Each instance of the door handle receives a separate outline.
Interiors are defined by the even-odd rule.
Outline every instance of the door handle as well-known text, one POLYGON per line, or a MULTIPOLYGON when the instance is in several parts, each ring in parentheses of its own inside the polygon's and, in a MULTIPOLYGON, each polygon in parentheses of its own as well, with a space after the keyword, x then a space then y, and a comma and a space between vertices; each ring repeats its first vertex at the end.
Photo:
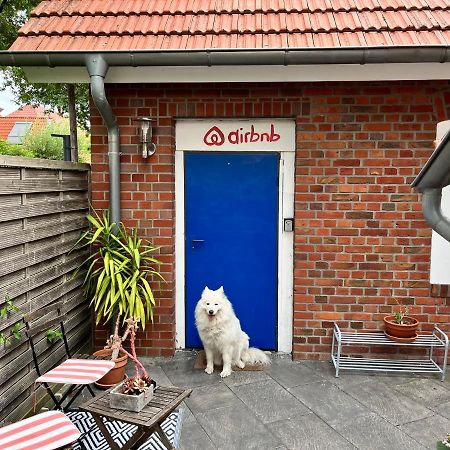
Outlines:
POLYGON ((205 242, 203 239, 192 239, 191 242, 191 248, 193 249, 197 248, 197 247, 205 242))

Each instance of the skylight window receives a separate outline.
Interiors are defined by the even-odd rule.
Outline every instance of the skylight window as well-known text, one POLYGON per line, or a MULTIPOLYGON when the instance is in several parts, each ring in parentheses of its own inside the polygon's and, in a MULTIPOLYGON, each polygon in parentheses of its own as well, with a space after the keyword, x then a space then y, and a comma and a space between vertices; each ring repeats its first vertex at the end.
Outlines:
POLYGON ((23 141, 25 136, 31 127, 32 126, 32 122, 16 122, 10 132, 7 138, 7 142, 14 144, 22 144, 23 141))

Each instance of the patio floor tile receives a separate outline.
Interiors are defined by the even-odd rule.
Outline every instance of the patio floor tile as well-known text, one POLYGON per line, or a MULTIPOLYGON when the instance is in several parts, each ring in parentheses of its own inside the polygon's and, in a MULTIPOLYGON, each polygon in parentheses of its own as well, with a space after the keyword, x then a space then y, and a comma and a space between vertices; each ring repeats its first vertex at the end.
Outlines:
POLYGON ((195 388, 190 396, 186 401, 186 403, 192 412, 195 414, 227 406, 235 406, 242 405, 242 403, 234 394, 225 383, 220 383, 209 386, 195 388))
POLYGON ((421 419, 431 416, 434 413, 419 402, 412 399, 382 382, 375 379, 370 383, 365 383, 355 384, 345 387, 344 391, 381 417, 385 419, 394 425, 399 425, 421 419))
POLYGON ((392 386, 397 391, 409 398, 416 398, 418 402, 419 402, 426 406, 436 406, 450 399, 450 391, 448 386, 446 386, 441 382, 437 380, 427 379, 419 379, 392 386))
POLYGON ((427 448, 432 449, 436 449, 436 442, 445 438, 450 428, 450 420, 439 415, 435 415, 424 419, 406 424, 398 427, 404 432, 423 445, 427 448))
POLYGON ((216 448, 213 444, 211 440, 196 420, 194 421, 183 425, 181 436, 179 450, 196 450, 200 449, 205 450, 213 450, 216 448))
POLYGON ((290 393, 273 380, 263 381, 250 384, 241 385, 231 387, 236 394, 253 412, 262 422, 266 423, 289 418, 309 411, 305 406, 290 393))
POLYGON ((323 420, 333 427, 339 423, 351 422, 357 417, 370 414, 370 410, 352 397, 338 388, 338 387, 328 382, 318 382, 302 386, 298 386, 291 389, 289 391, 323 420))
POLYGON ((269 429, 280 438, 287 448, 294 450, 306 450, 327 449, 332 450, 336 449, 343 450, 347 450, 356 449, 356 447, 346 440, 337 432, 330 427, 322 420, 313 413, 308 414, 285 420, 283 420, 268 424, 269 429))
POLYGON ((335 428, 339 433, 347 439, 359 449, 394 450, 406 449, 411 450, 423 450, 425 447, 402 431, 375 414, 371 414, 367 416, 356 417, 352 422, 348 422, 343 425, 339 425, 335 428))
POLYGON ((268 430, 255 416, 250 409, 243 405, 238 407, 234 406, 216 409, 203 413, 197 414, 197 420, 210 437, 213 443, 217 449, 230 450, 254 449, 263 450, 263 449, 272 450, 284 444, 268 430))
POLYGON ((301 362, 295 362, 288 365, 285 363, 278 363, 273 364, 266 369, 267 373, 274 379, 286 388, 290 388, 296 386, 306 384, 317 381, 322 378, 320 374, 316 370, 301 362))

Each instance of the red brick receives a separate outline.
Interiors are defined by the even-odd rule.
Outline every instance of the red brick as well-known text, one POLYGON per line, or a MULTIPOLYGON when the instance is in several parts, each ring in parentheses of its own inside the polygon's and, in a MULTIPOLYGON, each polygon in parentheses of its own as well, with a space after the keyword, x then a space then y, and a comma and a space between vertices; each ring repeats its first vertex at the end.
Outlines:
MULTIPOLYGON (((190 117, 219 116, 226 117, 297 116, 295 200, 294 290, 294 324, 293 359, 329 359, 331 329, 335 320, 345 329, 380 330, 383 316, 392 310, 392 283, 397 294, 411 302, 411 309, 422 319, 422 330, 431 330, 434 321, 449 329, 450 314, 444 299, 431 297, 428 279, 431 233, 421 214, 420 196, 411 191, 410 184, 431 153, 436 120, 446 120, 450 112, 445 105, 450 103, 450 91, 443 82, 406 82, 301 84, 297 83, 253 83, 249 85, 225 84, 167 86, 163 85, 108 85, 108 94, 112 99, 125 143, 122 158, 124 219, 140 227, 143 235, 162 245, 163 269, 171 284, 159 295, 154 324, 147 327, 145 336, 139 338, 139 353, 151 356, 170 356, 175 350, 174 299, 173 285, 175 261, 174 248, 175 218, 174 173, 174 125, 176 116, 190 117), (159 148, 153 159, 145 160, 137 154, 135 128, 130 122, 130 117, 149 114, 159 119, 154 136, 159 148)), ((93 106, 92 169, 93 206, 107 207, 108 191, 106 129, 93 106)), ((106 332, 98 329, 95 344, 103 344, 106 332)))

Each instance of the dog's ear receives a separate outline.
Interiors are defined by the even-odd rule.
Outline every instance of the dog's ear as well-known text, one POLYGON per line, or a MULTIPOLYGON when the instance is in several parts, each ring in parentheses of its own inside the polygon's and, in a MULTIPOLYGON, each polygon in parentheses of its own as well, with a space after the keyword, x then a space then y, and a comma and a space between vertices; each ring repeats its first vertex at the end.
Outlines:
POLYGON ((205 286, 204 291, 203 289, 203 294, 209 292, 210 292, 210 290, 208 286, 205 286))
POLYGON ((223 294, 224 293, 224 289, 222 285, 218 290, 218 292, 223 294))

